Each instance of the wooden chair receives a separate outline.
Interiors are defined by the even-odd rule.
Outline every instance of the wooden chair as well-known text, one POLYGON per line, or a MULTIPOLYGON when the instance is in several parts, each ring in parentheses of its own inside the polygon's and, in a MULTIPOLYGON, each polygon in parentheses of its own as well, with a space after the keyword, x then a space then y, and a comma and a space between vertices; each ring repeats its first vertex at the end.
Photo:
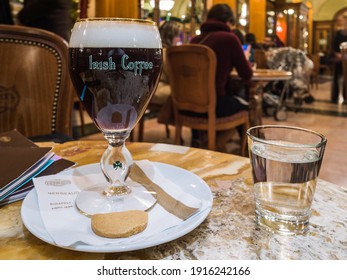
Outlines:
POLYGON ((212 150, 216 150, 216 132, 221 131, 230 130, 240 125, 243 125, 243 133, 241 139, 241 154, 245 156, 246 150, 246 131, 249 125, 248 111, 243 111, 231 116, 220 118, 216 118, 216 93, 215 89, 216 57, 212 49, 206 46, 198 44, 189 44, 180 46, 170 47, 167 51, 168 68, 175 118, 175 125, 176 129, 175 136, 175 144, 181 144, 181 134, 182 126, 186 126, 198 130, 203 130, 207 131, 208 137, 208 149, 212 150), (188 116, 181 111, 188 111, 198 113, 207 114, 207 118, 188 116))
POLYGON ((50 32, 44 30, 22 26, 0 25, 0 132, 16 129, 24 135, 28 137, 58 133, 72 137, 72 108, 75 95, 68 71, 68 46, 66 41, 60 37, 50 32))
POLYGON ((344 91, 345 91, 344 96, 344 100, 347 101, 347 42, 345 42, 340 45, 341 54, 341 58, 343 71, 344 91))

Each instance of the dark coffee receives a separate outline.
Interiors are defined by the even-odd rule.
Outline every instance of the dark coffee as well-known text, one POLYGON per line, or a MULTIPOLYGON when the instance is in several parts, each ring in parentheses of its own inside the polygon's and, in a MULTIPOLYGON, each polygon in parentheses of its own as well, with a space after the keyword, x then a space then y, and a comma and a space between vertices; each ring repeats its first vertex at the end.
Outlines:
POLYGON ((87 47, 83 48, 69 48, 70 72, 72 80, 78 95, 90 116, 98 127, 103 131, 132 129, 145 110, 156 88, 161 71, 161 67, 162 53, 160 48, 95 48, 87 47))

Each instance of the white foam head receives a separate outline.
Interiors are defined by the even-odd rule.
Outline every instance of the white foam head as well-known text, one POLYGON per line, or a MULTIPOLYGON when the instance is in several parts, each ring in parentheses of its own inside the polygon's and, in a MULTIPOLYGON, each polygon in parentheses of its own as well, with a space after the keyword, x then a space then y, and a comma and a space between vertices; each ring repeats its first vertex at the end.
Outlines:
POLYGON ((159 32, 155 22, 134 20, 127 19, 97 18, 95 19, 85 19, 77 21, 74 26, 69 45, 71 48, 90 47, 104 47, 141 48, 161 48, 162 46, 159 32))

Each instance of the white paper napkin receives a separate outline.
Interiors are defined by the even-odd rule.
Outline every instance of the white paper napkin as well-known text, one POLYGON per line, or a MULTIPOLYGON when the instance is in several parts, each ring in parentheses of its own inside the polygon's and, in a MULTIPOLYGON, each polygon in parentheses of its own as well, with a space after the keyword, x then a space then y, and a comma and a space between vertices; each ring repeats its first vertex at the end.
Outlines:
MULTIPOLYGON (((105 180, 103 174, 98 173, 81 176, 60 174, 41 177, 33 179, 38 198, 38 202, 41 215, 44 225, 47 231, 58 246, 67 247, 77 243, 99 246, 110 244, 116 245, 143 240, 174 226, 179 225, 183 221, 167 211, 157 203, 149 212, 149 219, 147 228, 142 232, 131 237, 114 239, 99 237, 91 230, 91 219, 83 215, 75 208, 75 199, 80 189, 102 183, 105 180)), ((149 161, 145 160, 136 162, 149 178, 174 198, 191 207, 202 208, 204 203, 199 199, 187 193, 179 186, 165 178, 154 164, 149 161)))

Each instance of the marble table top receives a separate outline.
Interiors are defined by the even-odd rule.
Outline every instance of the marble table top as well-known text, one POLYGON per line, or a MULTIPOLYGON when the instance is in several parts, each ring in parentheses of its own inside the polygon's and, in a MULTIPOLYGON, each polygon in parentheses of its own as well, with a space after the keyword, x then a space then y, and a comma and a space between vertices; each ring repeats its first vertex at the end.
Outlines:
MULTIPOLYGON (((16 202, 0 208, 0 259, 128 259, 200 259, 204 260, 233 259, 247 260, 266 259, 347 259, 347 189, 322 180, 318 181, 314 200, 311 220, 309 230, 305 235, 291 236, 283 236, 266 231, 255 224, 254 202, 251 173, 249 159, 233 155, 206 150, 163 144, 137 143, 128 143, 127 146, 135 160, 147 159, 177 166, 188 170, 203 178, 212 190, 214 200, 212 210, 204 222, 193 231, 178 239, 164 244, 142 250, 120 253, 97 253, 79 252, 56 247, 38 239, 28 231, 22 223, 20 214, 22 201, 16 202)), ((54 146, 55 153, 63 157, 74 161, 81 165, 98 162, 106 146, 105 141, 76 141, 54 146)), ((51 146, 53 143, 43 143, 42 146, 51 146)))

